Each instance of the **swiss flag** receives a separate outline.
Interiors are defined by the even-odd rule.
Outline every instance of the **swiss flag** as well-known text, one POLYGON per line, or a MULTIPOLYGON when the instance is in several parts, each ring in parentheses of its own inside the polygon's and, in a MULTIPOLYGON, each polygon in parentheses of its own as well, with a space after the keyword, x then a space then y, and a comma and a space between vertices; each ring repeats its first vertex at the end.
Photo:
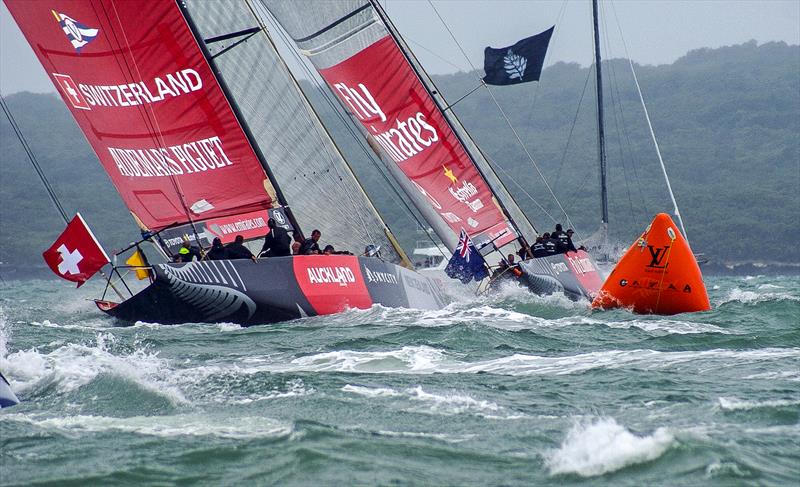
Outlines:
POLYGON ((43 253, 44 259, 50 268, 59 276, 67 280, 77 282, 79 287, 104 266, 109 262, 109 258, 96 239, 79 213, 78 212, 52 246, 43 253))

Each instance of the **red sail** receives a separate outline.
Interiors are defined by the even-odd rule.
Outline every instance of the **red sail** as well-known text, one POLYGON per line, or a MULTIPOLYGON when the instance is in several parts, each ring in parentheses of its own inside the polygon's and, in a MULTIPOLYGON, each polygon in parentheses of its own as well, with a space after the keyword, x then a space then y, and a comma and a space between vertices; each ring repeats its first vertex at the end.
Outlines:
POLYGON ((102 0, 59 1, 3 0, 54 83, 129 209, 149 229, 156 230, 177 222, 219 217, 272 208, 275 193, 176 2, 172 1, 147 2, 102 0))
POLYGON ((463 227, 470 236, 482 235, 488 240, 504 233, 495 243, 500 246, 517 237, 494 198, 491 190, 444 117, 391 36, 387 35, 339 64, 320 70, 321 75, 382 149, 427 198, 430 204, 448 224, 456 235, 463 227))

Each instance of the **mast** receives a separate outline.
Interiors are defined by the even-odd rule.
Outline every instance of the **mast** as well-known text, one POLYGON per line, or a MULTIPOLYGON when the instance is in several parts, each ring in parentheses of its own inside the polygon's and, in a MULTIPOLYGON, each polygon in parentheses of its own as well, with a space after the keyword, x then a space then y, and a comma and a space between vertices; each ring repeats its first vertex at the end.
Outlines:
MULTIPOLYGON (((402 265, 410 269, 414 267, 404 249, 400 246, 391 230, 385 222, 375 206, 372 200, 366 192, 361 182, 356 175, 351 166, 344 156, 341 149, 326 126, 321 122, 320 126, 324 135, 341 158, 344 163, 344 168, 354 180, 360 192, 363 196, 372 211, 378 216, 388 240, 400 257, 402 265)), ((321 121, 321 117, 301 88, 295 76, 289 68, 283 56, 279 51, 267 27, 256 13, 249 0, 245 0, 246 5, 258 23, 264 36, 273 48, 284 69, 289 76, 293 85, 303 102, 306 108, 316 119, 321 121)))
POLYGON ((607 173, 605 147, 604 130, 603 99, 602 78, 599 30, 598 0, 592 0, 593 22, 594 46, 596 81, 598 132, 598 155, 600 167, 601 207, 601 217, 603 236, 603 240, 607 238, 608 216, 607 173))
MULTIPOLYGON (((437 96, 431 90, 426 82, 427 76, 422 76, 421 69, 414 60, 409 57, 405 43, 399 35, 393 24, 384 11, 379 1, 373 0, 368 0, 373 7, 390 34, 399 47, 401 52, 411 67, 445 119, 453 128, 453 133, 466 151, 468 156, 473 162, 478 172, 495 195, 501 194, 492 185, 490 180, 475 159, 475 155, 471 154, 469 149, 459 130, 457 130, 452 120, 453 114, 448 112, 442 104, 437 96)), ((499 196, 494 196, 503 214, 517 234, 517 241, 524 246, 528 245, 527 241, 502 200, 499 196)))
POLYGON ((302 236, 304 235, 286 199, 259 146, 255 143, 255 139, 246 121, 234 99, 228 86, 206 45, 188 10, 186 3, 181 0, 175 0, 190 30, 215 76, 218 83, 249 143, 264 170, 267 177, 275 190, 278 203, 282 206, 289 220, 296 232, 302 236))

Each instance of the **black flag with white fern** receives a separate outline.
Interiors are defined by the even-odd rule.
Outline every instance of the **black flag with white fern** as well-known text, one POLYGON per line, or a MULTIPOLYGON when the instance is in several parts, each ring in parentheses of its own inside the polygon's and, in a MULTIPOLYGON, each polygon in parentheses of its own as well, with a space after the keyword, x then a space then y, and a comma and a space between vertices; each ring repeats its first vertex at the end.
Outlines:
POLYGON ((534 36, 523 39, 511 46, 503 48, 496 48, 486 47, 485 54, 484 69, 486 74, 483 79, 485 83, 492 85, 507 85, 539 80, 548 45, 554 29, 554 25, 548 30, 534 36))

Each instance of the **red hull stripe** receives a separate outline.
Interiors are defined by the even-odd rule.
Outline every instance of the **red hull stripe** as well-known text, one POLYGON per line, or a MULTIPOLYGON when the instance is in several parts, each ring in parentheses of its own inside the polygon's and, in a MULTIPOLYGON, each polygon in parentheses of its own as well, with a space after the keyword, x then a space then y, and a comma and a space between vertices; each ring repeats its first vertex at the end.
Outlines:
POLYGON ((310 256, 295 256, 292 260, 293 267, 296 280, 302 292, 315 311, 320 315, 337 313, 350 308, 369 309, 373 304, 360 268, 357 257, 353 256, 338 255, 324 256, 308 255, 310 256))

